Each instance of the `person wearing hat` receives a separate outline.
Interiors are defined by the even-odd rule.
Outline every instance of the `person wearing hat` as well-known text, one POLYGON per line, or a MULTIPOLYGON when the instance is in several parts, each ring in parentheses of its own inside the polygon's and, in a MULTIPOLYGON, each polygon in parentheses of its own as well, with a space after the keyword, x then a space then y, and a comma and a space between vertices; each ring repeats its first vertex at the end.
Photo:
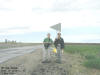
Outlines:
POLYGON ((56 62, 59 63, 61 63, 61 57, 64 50, 64 41, 62 37, 61 38, 61 33, 57 33, 57 37, 54 42, 54 44, 57 50, 57 58, 56 62))
POLYGON ((48 33, 46 38, 45 38, 43 42, 44 46, 43 53, 43 59, 42 63, 45 63, 50 62, 50 53, 51 49, 50 48, 53 43, 53 41, 50 37, 50 33, 48 33))

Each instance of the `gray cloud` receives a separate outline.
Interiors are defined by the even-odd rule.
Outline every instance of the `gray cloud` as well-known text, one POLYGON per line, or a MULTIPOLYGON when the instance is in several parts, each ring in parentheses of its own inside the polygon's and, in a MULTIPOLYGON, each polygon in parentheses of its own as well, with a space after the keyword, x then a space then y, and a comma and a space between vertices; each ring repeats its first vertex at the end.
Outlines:
POLYGON ((55 2, 52 10, 55 11, 77 11, 85 9, 94 9, 92 10, 96 9, 100 9, 100 0, 89 0, 85 3, 80 3, 79 0, 68 0, 70 1, 65 0, 59 1, 61 0, 56 0, 56 2, 55 2))
POLYGON ((81 9, 73 8, 75 9, 71 8, 70 7, 71 3, 75 2, 77 0, 68 0, 70 1, 64 0, 56 0, 55 2, 54 0, 53 6, 50 8, 33 8, 32 11, 41 12, 52 12, 61 11, 59 12, 64 11, 70 11, 79 10, 81 9))
MULTIPOLYGON (((53 5, 52 11, 68 11, 73 10, 73 8, 70 8, 72 3, 77 1, 75 0, 68 0, 70 1, 66 0, 56 0, 53 5)), ((74 9, 74 10, 75 10, 76 9, 74 9)))
POLYGON ((52 7, 47 9, 48 8, 34 8, 31 10, 38 12, 60 12, 73 11, 87 10, 95 10, 99 9, 100 11, 100 1, 98 0, 89 0, 85 3, 84 1, 84 3, 80 3, 79 0, 57 0, 55 1, 54 2, 52 7))

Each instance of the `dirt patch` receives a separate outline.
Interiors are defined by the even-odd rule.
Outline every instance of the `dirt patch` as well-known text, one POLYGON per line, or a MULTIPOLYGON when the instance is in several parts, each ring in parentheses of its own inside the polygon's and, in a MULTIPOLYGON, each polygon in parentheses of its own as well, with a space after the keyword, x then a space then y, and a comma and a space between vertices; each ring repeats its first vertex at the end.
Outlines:
POLYGON ((58 64, 52 63, 47 63, 43 64, 39 64, 37 68, 34 70, 33 71, 31 75, 68 75, 67 72, 67 70, 62 66, 58 64))

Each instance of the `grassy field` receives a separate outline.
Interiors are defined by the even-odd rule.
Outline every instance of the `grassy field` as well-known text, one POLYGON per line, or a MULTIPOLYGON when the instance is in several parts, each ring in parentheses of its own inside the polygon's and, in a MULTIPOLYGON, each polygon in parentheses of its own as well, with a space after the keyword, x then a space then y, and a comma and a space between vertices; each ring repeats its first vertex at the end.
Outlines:
POLYGON ((83 67, 84 66, 88 68, 90 68, 99 69, 100 71, 100 45, 66 45, 65 48, 65 52, 67 52, 73 54, 79 54, 84 58, 85 58, 83 63, 83 67))

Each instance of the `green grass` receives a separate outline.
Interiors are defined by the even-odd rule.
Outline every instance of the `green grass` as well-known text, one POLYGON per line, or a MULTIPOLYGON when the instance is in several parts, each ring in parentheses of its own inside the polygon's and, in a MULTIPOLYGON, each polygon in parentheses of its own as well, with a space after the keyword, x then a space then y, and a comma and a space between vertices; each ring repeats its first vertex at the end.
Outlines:
POLYGON ((96 59, 98 58, 94 59, 91 59, 84 62, 83 65, 89 68, 93 68, 100 69, 100 59, 96 59))
POLYGON ((66 45, 65 48, 65 52, 68 52, 73 54, 77 53, 76 54, 78 53, 79 54, 83 57, 85 57, 86 60, 84 60, 83 65, 89 68, 91 68, 100 69, 100 45, 66 45))

